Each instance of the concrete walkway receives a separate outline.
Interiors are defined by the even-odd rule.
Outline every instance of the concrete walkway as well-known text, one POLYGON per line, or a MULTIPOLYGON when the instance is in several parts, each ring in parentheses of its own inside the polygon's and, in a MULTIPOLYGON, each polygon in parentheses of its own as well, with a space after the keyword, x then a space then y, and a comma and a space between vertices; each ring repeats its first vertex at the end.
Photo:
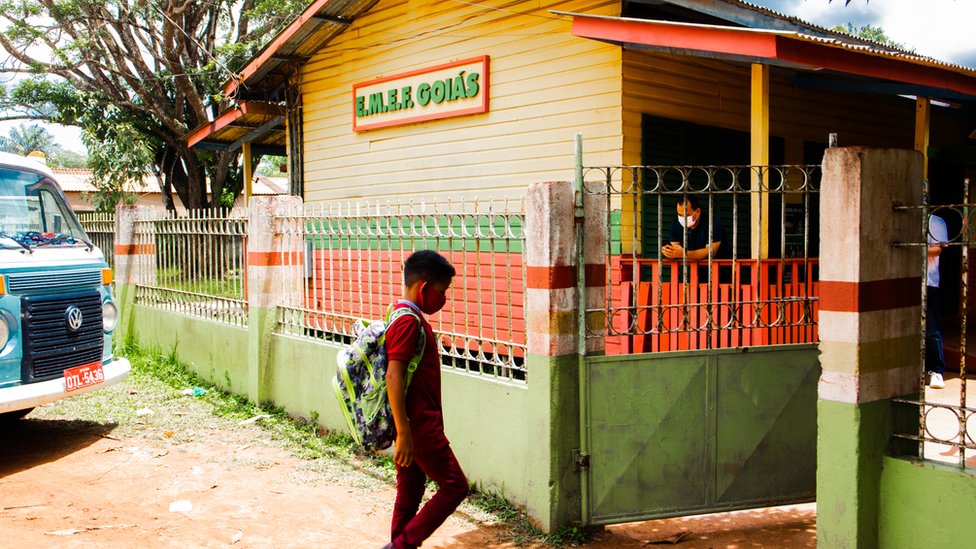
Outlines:
MULTIPOLYGON (((952 410, 928 406, 925 418, 927 430, 932 437, 948 441, 960 441, 960 432, 963 428, 959 418, 952 410)), ((961 398, 962 384, 958 374, 946 371, 945 379, 946 387, 940 390, 927 387, 925 393, 926 402, 960 406, 962 402, 961 398)), ((958 448, 945 444, 926 442, 924 449, 924 458, 956 465, 960 465, 960 452, 958 448)), ((976 408, 976 382, 970 374, 966 384, 966 407, 976 408)), ((968 450, 963 457, 967 468, 976 468, 976 451, 968 450)), ((968 427, 969 443, 976 434, 976 416, 970 416, 968 427)))
POLYGON ((607 527, 606 532, 597 536, 587 547, 655 547, 676 546, 686 549, 733 549, 758 547, 779 548, 816 548, 816 504, 805 504, 648 521, 607 527))

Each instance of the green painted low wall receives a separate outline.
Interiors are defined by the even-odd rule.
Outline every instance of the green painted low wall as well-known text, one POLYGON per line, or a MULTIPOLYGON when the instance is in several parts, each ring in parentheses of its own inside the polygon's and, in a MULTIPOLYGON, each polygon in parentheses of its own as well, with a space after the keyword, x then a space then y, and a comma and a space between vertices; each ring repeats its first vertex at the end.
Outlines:
POLYGON ((976 547, 976 470, 971 469, 965 470, 942 464, 888 457, 883 459, 880 484, 879 547, 887 549, 913 549, 925 547, 976 547))
POLYGON ((273 335, 269 360, 264 382, 264 394, 276 404, 284 407, 292 416, 309 417, 317 413, 321 425, 331 430, 346 430, 345 423, 331 385, 331 381, 336 371, 336 358, 339 350, 339 346, 315 342, 306 339, 277 335, 273 335))
POLYGON ((246 394, 248 331, 242 328, 135 304, 131 335, 141 345, 147 347, 159 347, 165 354, 175 349, 179 358, 190 366, 192 370, 222 388, 237 393, 246 394))
POLYGON ((539 432, 538 426, 530 425, 530 391, 527 386, 501 382, 467 373, 442 370, 442 393, 446 433, 469 481, 477 483, 480 490, 503 494, 511 500, 521 505, 532 506, 534 492, 545 498, 545 487, 533 486, 533 482, 549 476, 540 475, 537 453, 532 441, 541 439, 532 432, 539 432))
MULTIPOLYGON (((541 468, 530 444, 530 440, 545 440, 548 426, 529 426, 530 389, 526 386, 497 381, 492 378, 443 369, 442 374, 442 391, 446 433, 459 460, 470 481, 477 483, 480 489, 500 493, 517 503, 529 506, 534 500, 532 492, 540 492, 546 501, 546 486, 539 487, 532 484, 545 477, 547 462, 541 468)), ((346 426, 330 382, 335 373, 338 346, 292 337, 276 335, 273 339, 270 359, 265 378, 266 393, 271 401, 286 408, 290 413, 306 417, 317 412, 320 424, 329 429, 346 431, 346 426)))

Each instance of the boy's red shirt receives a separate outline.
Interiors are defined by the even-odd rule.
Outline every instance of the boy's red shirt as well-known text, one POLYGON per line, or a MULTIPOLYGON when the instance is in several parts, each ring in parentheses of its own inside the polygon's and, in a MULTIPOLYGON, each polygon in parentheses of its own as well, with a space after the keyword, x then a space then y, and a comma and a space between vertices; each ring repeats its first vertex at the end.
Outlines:
MULTIPOLYGON (((437 342, 430 326, 421 312, 414 310, 421 320, 426 336, 426 343, 423 356, 411 379, 407 392, 406 409, 414 442, 415 453, 424 453, 449 444, 444 433, 441 394, 441 373, 437 342)), ((393 322, 386 332, 385 343, 388 359, 409 363, 415 355, 420 327, 414 316, 404 315, 393 322)), ((404 308, 410 306, 399 302, 394 308, 404 308)))

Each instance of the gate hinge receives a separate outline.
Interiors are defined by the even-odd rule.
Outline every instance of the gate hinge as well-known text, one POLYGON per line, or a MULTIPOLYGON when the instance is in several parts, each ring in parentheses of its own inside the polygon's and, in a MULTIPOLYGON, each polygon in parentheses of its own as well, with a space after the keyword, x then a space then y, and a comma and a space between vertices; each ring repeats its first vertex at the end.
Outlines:
POLYGON ((579 449, 573 449, 573 454, 575 466, 577 470, 585 469, 589 467, 589 454, 582 453, 579 449))

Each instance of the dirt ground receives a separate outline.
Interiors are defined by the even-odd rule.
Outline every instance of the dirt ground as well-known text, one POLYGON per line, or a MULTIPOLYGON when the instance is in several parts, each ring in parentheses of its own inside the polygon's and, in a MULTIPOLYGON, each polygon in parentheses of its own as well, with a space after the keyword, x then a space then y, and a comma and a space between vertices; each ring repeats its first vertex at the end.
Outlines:
MULTIPOLYGON (((2 428, 3 445, 0 451, 0 528, 3 545, 13 547, 333 547, 340 548, 379 547, 386 542, 394 490, 389 481, 353 465, 298 459, 266 434, 256 421, 248 424, 212 416, 201 420, 177 400, 170 410, 109 420, 96 420, 60 415, 58 409, 39 409, 25 419, 2 428), (175 427, 166 422, 191 417, 175 427)), ((597 534, 588 548, 667 546, 675 542, 682 548, 815 547, 815 511, 812 505, 797 506, 613 526, 597 534)), ((466 506, 439 529, 424 547, 513 547, 512 541, 498 541, 503 528, 490 516, 466 506)))

